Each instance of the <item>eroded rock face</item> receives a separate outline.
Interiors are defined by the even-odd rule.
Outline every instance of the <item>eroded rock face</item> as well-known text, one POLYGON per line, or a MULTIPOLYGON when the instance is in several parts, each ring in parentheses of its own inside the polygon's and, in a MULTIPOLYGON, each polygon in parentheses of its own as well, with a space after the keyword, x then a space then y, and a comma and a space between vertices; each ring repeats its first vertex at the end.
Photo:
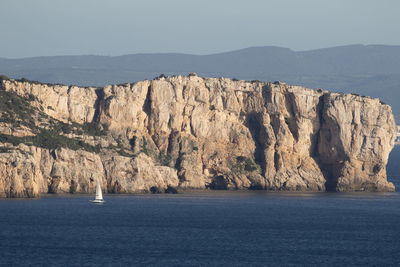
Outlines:
POLYGON ((394 185, 386 182, 386 166, 389 154, 393 146, 393 137, 396 133, 393 127, 394 123, 393 117, 389 106, 380 104, 378 99, 372 99, 351 95, 332 94, 324 95, 322 115, 324 122, 321 128, 318 147, 321 165, 328 171, 327 176, 330 177, 329 184, 334 190, 343 191, 365 190, 370 191, 394 191, 394 185))
POLYGON ((73 121, 79 123, 91 122, 94 118, 97 100, 103 89, 98 90, 94 87, 83 87, 59 85, 51 85, 28 82, 20 82, 12 80, 2 80, 2 90, 15 92, 19 95, 28 97, 33 96, 40 100, 34 104, 41 107, 47 114, 62 121, 73 121))
POLYGON ((98 177, 109 193, 149 192, 152 186, 163 190, 169 187, 205 189, 255 189, 301 191, 394 191, 394 186, 386 180, 386 164, 395 139, 395 122, 390 107, 376 99, 351 95, 340 94, 277 83, 234 81, 223 78, 201 78, 192 74, 188 77, 176 76, 104 88, 84 88, 60 86, 52 86, 13 81, 2 81, 1 89, 26 97, 33 94, 32 106, 38 107, 49 116, 64 122, 96 124, 107 130, 97 138, 84 133, 79 137, 81 141, 100 146, 100 150, 96 152, 58 148, 51 149, 20 145, 0 154, 0 193, 9 196, 35 196, 41 193, 93 192, 98 177))
POLYGON ((41 192, 46 191, 44 187, 45 180, 44 180, 38 163, 40 162, 40 149, 35 147, 28 147, 22 144, 15 150, 8 153, 0 153, 0 196, 11 197, 37 197, 41 192))

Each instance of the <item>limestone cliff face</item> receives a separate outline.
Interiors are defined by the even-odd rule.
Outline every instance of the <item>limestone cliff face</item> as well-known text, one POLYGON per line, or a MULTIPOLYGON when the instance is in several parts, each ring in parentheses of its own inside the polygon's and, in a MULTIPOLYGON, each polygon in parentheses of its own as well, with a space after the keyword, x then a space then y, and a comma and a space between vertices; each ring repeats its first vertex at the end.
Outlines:
POLYGON ((169 187, 205 189, 255 189, 301 191, 394 191, 394 186, 386 180, 386 164, 395 139, 395 122, 390 107, 372 98, 334 93, 278 83, 235 81, 223 78, 202 78, 191 75, 166 77, 129 84, 107 86, 103 88, 85 88, 39 84, 9 80, 1 80, 0 91, 27 99, 33 110, 28 124, 17 118, 18 126, 9 117, 10 111, 3 112, 8 119, 0 120, 3 148, 0 154, 0 194, 7 196, 36 196, 42 193, 94 192, 96 178, 100 178, 106 191, 112 193, 146 192, 154 189, 163 190, 169 187), (56 133, 56 139, 47 133, 56 133))

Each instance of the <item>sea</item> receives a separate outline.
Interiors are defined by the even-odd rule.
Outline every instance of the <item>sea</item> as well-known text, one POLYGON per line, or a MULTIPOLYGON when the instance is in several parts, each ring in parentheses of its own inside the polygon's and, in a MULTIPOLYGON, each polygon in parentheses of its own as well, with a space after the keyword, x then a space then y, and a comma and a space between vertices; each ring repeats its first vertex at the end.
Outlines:
MULTIPOLYGON (((105 195, 106 203, 99 205, 88 202, 93 197, 86 195, 48 196, 37 199, 0 199, 0 266, 400 266, 400 192, 388 193, 275 193, 259 191, 203 191, 178 194, 105 195)), ((392 151, 387 169, 389 178, 400 190, 400 146, 392 151)))

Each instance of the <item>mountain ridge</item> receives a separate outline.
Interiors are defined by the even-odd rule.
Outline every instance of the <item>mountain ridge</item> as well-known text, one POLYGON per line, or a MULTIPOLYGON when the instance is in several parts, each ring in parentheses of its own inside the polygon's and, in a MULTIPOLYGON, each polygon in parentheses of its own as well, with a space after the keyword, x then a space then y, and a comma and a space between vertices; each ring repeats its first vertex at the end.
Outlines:
POLYGON ((0 74, 4 74, 12 78, 25 78, 42 82, 69 84, 84 86, 103 86, 107 84, 118 84, 156 78, 161 74, 170 75, 185 75, 191 72, 195 72, 204 77, 226 77, 247 80, 282 81, 311 88, 324 88, 331 91, 349 93, 355 93, 379 98, 392 106, 396 118, 400 119, 400 101, 396 101, 400 96, 400 46, 386 45, 349 45, 314 50, 298 51, 275 46, 262 46, 206 55, 196 55, 180 53, 144 53, 115 56, 88 55, 84 56, 58 56, 11 59, 0 58, 0 74))
POLYGON ((400 48, 400 45, 373 44, 349 44, 347 45, 341 45, 311 49, 304 49, 296 50, 291 48, 280 46, 271 45, 261 46, 252 46, 241 48, 225 51, 210 53, 201 54, 178 52, 147 52, 129 53, 117 55, 86 54, 80 54, 58 55, 45 55, 24 57, 18 58, 0 57, 0 59, 7 59, 11 60, 26 59, 40 58, 57 57, 79 57, 83 56, 104 57, 120 57, 136 55, 163 55, 167 54, 176 55, 206 56, 208 56, 235 52, 239 52, 245 50, 259 49, 270 48, 275 48, 284 50, 288 50, 295 53, 302 53, 313 52, 338 49, 355 48, 359 47, 366 48, 378 48, 382 47, 387 48, 400 48))

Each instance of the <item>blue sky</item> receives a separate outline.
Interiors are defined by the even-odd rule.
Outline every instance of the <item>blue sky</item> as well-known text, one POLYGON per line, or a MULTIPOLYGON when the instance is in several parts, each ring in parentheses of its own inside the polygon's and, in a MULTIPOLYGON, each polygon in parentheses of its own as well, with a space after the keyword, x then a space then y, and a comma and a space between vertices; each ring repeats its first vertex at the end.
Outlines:
POLYGON ((305 50, 351 44, 379 44, 400 45, 400 17, 397 13, 400 9, 400 1, 396 0, 260 0, 203 0, 199 1, 185 0, 145 0, 141 1, 117 0, 110 1, 92 0, 2 0, 0 22, 0 57, 14 58, 35 56, 92 54, 99 55, 119 55, 136 53, 173 52, 200 54, 208 54, 238 49, 253 46, 264 46, 273 45, 285 47, 295 50, 305 50))

